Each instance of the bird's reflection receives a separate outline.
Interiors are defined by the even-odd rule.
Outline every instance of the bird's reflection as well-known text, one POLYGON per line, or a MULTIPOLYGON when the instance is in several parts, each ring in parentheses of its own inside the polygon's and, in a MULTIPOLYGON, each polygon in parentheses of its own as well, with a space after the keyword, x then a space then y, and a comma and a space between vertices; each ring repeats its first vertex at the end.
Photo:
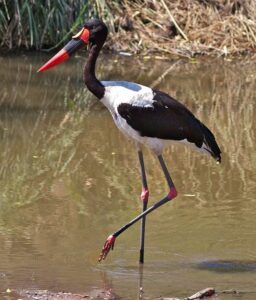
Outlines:
POLYGON ((143 299, 144 290, 143 287, 143 278, 144 270, 144 266, 145 265, 141 264, 139 266, 138 272, 139 270, 139 275, 138 290, 138 300, 141 299, 143 299))
MULTIPOLYGON (((116 293, 111 277, 107 271, 103 270, 100 272, 100 276, 102 283, 102 287, 94 290, 93 292, 93 296, 102 297, 103 299, 112 300, 120 299, 121 297, 116 293)), ((139 300, 143 299, 144 294, 145 292, 143 287, 144 273, 144 265, 140 264, 137 270, 138 277, 137 294, 137 299, 139 300)))
POLYGON ((99 299, 113 300, 120 299, 120 298, 114 291, 112 281, 109 277, 106 271, 102 270, 100 273, 100 275, 103 285, 102 283, 102 288, 96 289, 95 288, 96 294, 93 295, 96 299, 101 298, 99 299))

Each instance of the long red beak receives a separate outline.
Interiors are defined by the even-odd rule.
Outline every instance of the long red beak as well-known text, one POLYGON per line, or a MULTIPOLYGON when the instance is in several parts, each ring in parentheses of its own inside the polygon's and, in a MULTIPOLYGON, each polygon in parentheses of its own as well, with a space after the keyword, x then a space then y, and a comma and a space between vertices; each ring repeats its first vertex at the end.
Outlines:
POLYGON ((37 72, 42 72, 55 66, 67 60, 74 53, 83 46, 88 43, 89 39, 89 30, 83 28, 79 33, 74 36, 73 37, 71 41, 53 57, 40 68, 39 68, 37 72))

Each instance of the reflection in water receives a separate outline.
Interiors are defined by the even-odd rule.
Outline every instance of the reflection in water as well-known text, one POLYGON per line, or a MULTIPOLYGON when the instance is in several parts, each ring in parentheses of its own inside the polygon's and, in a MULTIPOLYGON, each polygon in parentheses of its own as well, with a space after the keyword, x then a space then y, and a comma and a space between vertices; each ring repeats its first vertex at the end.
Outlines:
POLYGON ((139 270, 139 278, 138 291, 138 295, 137 299, 139 300, 143 298, 144 291, 143 288, 143 279, 144 265, 142 264, 140 264, 138 268, 139 270))
POLYGON ((219 261, 204 261, 199 263, 197 267, 201 269, 206 269, 211 270, 217 272, 249 272, 256 271, 256 262, 254 261, 235 261, 221 260, 219 261))
MULTIPOLYGON (((185 296, 207 286, 213 286, 219 289, 238 288, 251 288, 255 282, 255 272, 214 273, 206 269, 194 269, 194 263, 200 261, 255 261, 256 207, 255 196, 256 166, 255 141, 255 62, 202 61, 198 64, 179 62, 157 87, 183 102, 215 133, 223 152, 223 163, 219 165, 209 158, 182 146, 175 145, 166 151, 165 156, 180 196, 171 204, 151 215, 148 220, 143 280, 137 264, 138 256, 139 226, 135 226, 118 239, 115 250, 101 266, 97 264, 98 255, 105 237, 140 212, 140 184, 137 154, 132 144, 117 131, 108 112, 83 87, 80 56, 43 75, 35 72, 46 58, 32 56, 0 58, 1 65, 0 134, 0 244, 0 282, 2 287, 31 287, 73 291, 89 290, 93 287, 102 287, 101 271, 107 275, 117 294, 126 299, 134 299, 139 296, 138 287, 143 285, 143 300, 161 295, 185 296)), ((102 58, 98 65, 98 72, 103 80, 125 79, 151 85, 171 64, 167 62, 133 60, 114 56, 102 58), (101 62, 108 61, 107 65, 101 62)), ((151 153, 146 152, 145 160, 150 190, 150 204, 164 196, 167 189, 160 169, 151 153)))

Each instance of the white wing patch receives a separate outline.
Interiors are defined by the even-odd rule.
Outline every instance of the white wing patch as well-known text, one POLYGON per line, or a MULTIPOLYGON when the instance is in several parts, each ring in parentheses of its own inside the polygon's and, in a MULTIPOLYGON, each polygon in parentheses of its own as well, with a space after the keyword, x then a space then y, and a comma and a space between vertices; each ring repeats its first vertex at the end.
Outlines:
POLYGON ((110 111, 117 110, 118 104, 125 103, 140 107, 153 107, 153 101, 154 103, 153 97, 154 97, 152 89, 148 87, 138 84, 132 82, 122 81, 104 81, 100 82, 105 86, 105 92, 104 96, 101 101, 110 111))

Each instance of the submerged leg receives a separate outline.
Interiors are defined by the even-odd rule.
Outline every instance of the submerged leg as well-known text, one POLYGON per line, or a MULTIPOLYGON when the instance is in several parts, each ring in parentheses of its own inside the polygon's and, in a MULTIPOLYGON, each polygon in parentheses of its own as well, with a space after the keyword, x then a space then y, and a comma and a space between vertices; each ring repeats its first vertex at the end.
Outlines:
MULTIPOLYGON (((142 151, 138 151, 139 160, 141 169, 142 188, 141 199, 143 203, 143 207, 142 211, 144 212, 147 208, 149 193, 147 183, 145 168, 144 163, 143 155, 142 151)), ((140 256, 139 261, 142 265, 144 262, 144 254, 145 234, 145 229, 146 221, 146 217, 145 215, 142 219, 141 224, 141 228, 140 247, 140 256)))
POLYGON ((128 223, 122 227, 114 233, 108 237, 104 245, 101 253, 99 258, 99 262, 105 259, 110 250, 114 248, 115 239, 122 233, 135 223, 153 211, 167 202, 173 199, 177 196, 177 192, 170 175, 168 171, 161 155, 158 156, 158 157, 166 179, 168 183, 170 190, 167 196, 162 199, 147 209, 128 223))

